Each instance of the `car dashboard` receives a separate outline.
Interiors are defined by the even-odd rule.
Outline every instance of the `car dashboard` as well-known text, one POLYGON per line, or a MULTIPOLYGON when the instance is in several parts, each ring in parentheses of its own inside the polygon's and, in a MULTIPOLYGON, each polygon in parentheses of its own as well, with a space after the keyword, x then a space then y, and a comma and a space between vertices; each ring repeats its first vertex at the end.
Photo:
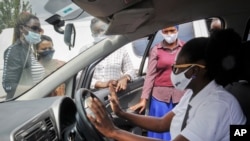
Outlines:
POLYGON ((42 140, 43 141, 54 141, 61 140, 66 132, 72 130, 68 128, 73 128, 76 122, 76 107, 74 102, 71 98, 67 97, 49 97, 47 98, 39 99, 35 100, 23 101, 11 101, 0 104, 0 111, 2 111, 0 118, 1 131, 0 132, 0 139, 6 141, 34 141, 34 140, 38 141, 42 140))

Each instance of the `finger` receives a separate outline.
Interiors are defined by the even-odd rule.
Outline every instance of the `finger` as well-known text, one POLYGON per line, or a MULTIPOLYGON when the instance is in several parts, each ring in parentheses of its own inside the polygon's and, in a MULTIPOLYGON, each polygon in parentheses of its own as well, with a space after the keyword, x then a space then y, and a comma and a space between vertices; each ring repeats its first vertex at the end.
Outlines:
POLYGON ((120 86, 117 90, 117 92, 122 91, 120 90, 124 90, 122 86, 120 84, 120 86))
POLYGON ((112 98, 111 95, 108 95, 108 99, 110 103, 111 101, 111 104, 114 100, 113 96, 112 98))
POLYGON ((116 86, 118 82, 115 80, 113 80, 112 83, 112 85, 116 86))
POLYGON ((115 103, 116 105, 119 105, 119 101, 115 90, 114 87, 111 86, 111 87, 109 87, 110 88, 110 98, 109 99, 110 99, 110 102, 112 102, 114 104, 114 102, 117 102, 115 103), (112 100, 112 99, 114 99, 112 100), (113 100, 115 100, 113 101, 113 100))
POLYGON ((131 110, 135 110, 134 111, 138 109, 140 106, 141 105, 137 104, 133 106, 132 105, 131 110))
POLYGON ((117 87, 116 86, 115 92, 118 92, 120 88, 120 87, 119 83, 117 87))
POLYGON ((122 84, 120 82, 118 85, 118 89, 117 87, 116 92, 120 91, 122 88, 122 84))
POLYGON ((110 100, 111 103, 114 104, 118 105, 118 103, 117 99, 115 99, 111 97, 110 100))
POLYGON ((91 115, 88 114, 87 116, 91 123, 94 124, 96 123, 96 119, 91 115))
POLYGON ((136 108, 136 106, 133 106, 128 109, 135 110, 136 108))
POLYGON ((126 85, 122 85, 121 88, 122 90, 126 90, 126 85))
POLYGON ((109 88, 110 92, 111 92, 115 91, 114 87, 116 87, 112 84, 109 84, 109 88))
POLYGON ((93 100, 97 106, 98 110, 99 109, 97 113, 98 113, 101 118, 104 118, 106 114, 106 111, 104 105, 96 98, 93 99, 93 100))
POLYGON ((104 112, 103 108, 100 103, 95 97, 94 100, 93 98, 90 106, 90 109, 93 113, 95 120, 100 121, 101 122, 105 116, 105 112, 104 112))
POLYGON ((115 99, 117 100, 118 99, 116 93, 116 92, 113 86, 111 86, 109 87, 110 91, 110 96, 115 99))
POLYGON ((144 108, 142 107, 139 112, 140 115, 144 110, 144 108))
POLYGON ((92 124, 96 127, 95 128, 99 129, 97 128, 101 127, 101 123, 100 125, 101 122, 98 122, 96 118, 94 118, 91 116, 87 115, 91 123, 92 124))

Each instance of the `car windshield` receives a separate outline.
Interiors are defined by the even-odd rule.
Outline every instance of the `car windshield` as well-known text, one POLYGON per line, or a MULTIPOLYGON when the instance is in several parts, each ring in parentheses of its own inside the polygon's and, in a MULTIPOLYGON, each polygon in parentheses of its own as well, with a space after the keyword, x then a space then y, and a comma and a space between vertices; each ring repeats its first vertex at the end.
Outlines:
MULTIPOLYGON (((111 41, 113 36, 104 35, 109 25, 102 21, 95 18, 79 7, 71 1, 51 0, 34 1, 32 0, 0 0, 0 50, 0 77, 1 81, 0 85, 0 101, 3 101, 23 96, 34 88, 46 87, 40 83, 54 76, 52 74, 60 69, 67 64, 71 66, 71 60, 77 56, 87 58, 94 56, 87 53, 88 49, 101 48, 105 46, 104 44, 98 47, 99 42, 108 37, 111 41), (73 34, 67 34, 71 29, 73 34), (40 87, 34 87, 38 85, 40 87), (73 27, 68 25, 73 25, 73 27)), ((145 75, 147 68, 147 58, 143 61, 143 56, 151 36, 145 37, 145 34, 142 38, 134 41, 128 41, 125 47, 132 61, 134 69, 141 75, 145 75)), ((204 36, 208 36, 208 30, 207 25, 209 21, 203 19, 194 21, 178 25, 179 31, 178 36, 185 42, 194 37, 204 36)), ((76 73, 80 71, 76 76, 76 83, 81 83, 69 89, 86 88, 90 88, 91 77, 90 68, 87 73, 86 81, 80 81, 81 69, 87 67, 96 65, 97 59, 91 61, 85 61, 89 63, 82 65, 80 69, 76 69, 73 62, 71 67, 76 73)), ((66 84, 57 85, 73 76, 72 75, 60 82, 54 80, 48 80, 48 83, 56 81, 56 86, 52 86, 51 93, 47 96, 56 96, 56 92, 66 95, 66 84)), ((163 40, 160 29, 156 34, 150 47, 152 47, 163 40)), ((116 49, 124 45, 123 42, 117 41, 119 44, 113 46, 116 49)), ((36 98, 44 97, 47 93, 38 93, 36 98)), ((102 54, 97 55, 98 59, 106 55, 104 51, 102 54)), ((65 70, 59 74, 67 73, 70 69, 65 70)), ((70 97, 70 92, 67 93, 70 97)))
POLYGON ((93 17, 81 9, 70 1, 63 2, 44 0, 40 1, 22 0, 16 0, 10 1, 0 0, 0 18, 1 22, 0 27, 0 46, 1 44, 0 53, 1 58, 0 67, 0 77, 1 81, 0 85, 0 101, 4 101, 6 98, 8 99, 19 96, 40 82, 59 68, 64 65, 81 52, 92 46, 94 42, 100 41, 100 39, 93 38, 90 28, 90 22, 93 17), (69 23, 73 23, 77 32, 82 34, 79 36, 75 36, 75 46, 70 48, 64 41, 64 34, 65 26, 69 23), (39 19, 38 23, 29 19, 30 13, 39 19), (36 41, 39 35, 41 40, 36 41), (24 14, 21 17, 20 14, 24 14))

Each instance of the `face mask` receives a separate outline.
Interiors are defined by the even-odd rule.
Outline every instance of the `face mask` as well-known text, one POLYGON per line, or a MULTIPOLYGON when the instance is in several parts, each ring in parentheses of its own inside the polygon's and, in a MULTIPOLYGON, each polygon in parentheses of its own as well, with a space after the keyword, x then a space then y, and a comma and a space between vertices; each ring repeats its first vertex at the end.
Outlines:
POLYGON ((24 33, 25 40, 30 44, 36 44, 40 42, 41 40, 41 35, 37 33, 29 31, 28 30, 28 34, 26 36, 24 33))
POLYGON ((178 34, 179 33, 171 34, 164 34, 161 32, 162 35, 167 43, 171 44, 175 42, 177 38, 178 34))
POLYGON ((53 57, 55 50, 44 50, 46 51, 38 52, 39 58, 39 60, 46 61, 50 61, 53 57))
POLYGON ((97 43, 102 40, 106 38, 108 36, 102 35, 93 37, 94 39, 94 43, 97 43))
POLYGON ((188 79, 189 78, 186 78, 185 74, 188 70, 192 68, 191 66, 190 68, 178 74, 174 74, 172 71, 171 75, 171 79, 172 83, 176 89, 182 90, 186 90, 185 89, 191 81, 192 79, 192 77, 188 79))

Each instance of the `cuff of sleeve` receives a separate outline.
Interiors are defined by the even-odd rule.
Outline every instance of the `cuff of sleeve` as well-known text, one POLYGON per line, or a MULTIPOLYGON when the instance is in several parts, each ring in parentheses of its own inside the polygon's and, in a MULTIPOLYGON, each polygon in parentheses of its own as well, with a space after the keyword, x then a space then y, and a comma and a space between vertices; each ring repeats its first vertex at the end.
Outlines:
POLYGON ((142 94, 141 97, 143 99, 147 99, 148 101, 148 97, 150 97, 142 94))

